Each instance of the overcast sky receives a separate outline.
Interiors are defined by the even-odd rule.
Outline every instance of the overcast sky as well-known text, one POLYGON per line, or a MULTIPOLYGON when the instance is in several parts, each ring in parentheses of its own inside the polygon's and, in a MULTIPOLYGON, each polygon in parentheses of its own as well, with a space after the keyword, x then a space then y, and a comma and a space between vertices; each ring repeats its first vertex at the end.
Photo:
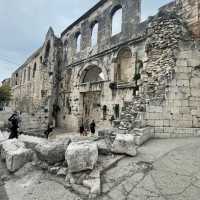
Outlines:
MULTIPOLYGON (((0 82, 11 75, 11 73, 21 65, 29 55, 43 44, 44 38, 49 26, 52 26, 56 34, 59 35, 66 27, 83 14, 91 7, 100 0, 0 0, 0 82)), ((147 16, 152 15, 157 12, 158 8, 166 3, 170 2, 172 0, 143 0, 142 11, 142 18, 146 18, 147 16)))

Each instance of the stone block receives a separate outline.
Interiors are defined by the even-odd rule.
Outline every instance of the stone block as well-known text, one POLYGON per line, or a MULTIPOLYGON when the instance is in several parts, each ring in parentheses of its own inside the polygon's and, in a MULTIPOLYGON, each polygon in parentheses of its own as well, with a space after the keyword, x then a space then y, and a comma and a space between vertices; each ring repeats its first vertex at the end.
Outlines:
POLYGON ((162 120, 155 120, 155 126, 158 127, 163 127, 164 125, 164 121, 162 120))
POLYGON ((112 143, 112 147, 111 151, 114 153, 121 154, 125 154, 131 156, 136 156, 137 152, 135 144, 135 140, 134 135, 128 134, 117 134, 113 144, 112 143))
MULTIPOLYGON (((149 140, 153 138, 154 138, 154 134, 155 130, 154 128, 148 127, 149 128, 139 129, 134 129, 135 139, 135 144, 139 146, 140 146, 149 140)), ((161 127, 159 127, 159 129, 162 133, 163 132, 163 128, 161 127)))
POLYGON ((71 140, 66 138, 65 140, 61 141, 53 141, 51 142, 47 141, 40 144, 36 145, 35 150, 39 159, 43 161, 45 161, 49 163, 50 164, 54 164, 65 160, 65 152, 71 140))
POLYGON ((104 155, 110 154, 111 150, 111 148, 109 144, 108 145, 104 139, 102 139, 97 141, 96 141, 98 149, 99 154, 103 154, 104 155))
POLYGON ((188 65, 187 60, 185 59, 179 59, 176 64, 177 64, 177 66, 181 68, 182 67, 187 67, 188 65))
POLYGON ((189 87, 189 80, 177 80, 177 86, 182 87, 182 86, 187 87, 189 87))
POLYGON ((46 142, 47 141, 46 139, 32 136, 24 135, 20 135, 19 137, 19 141, 22 141, 25 145, 28 149, 29 148, 34 149, 38 144, 42 144, 46 142))
POLYGON ((96 179, 83 180, 83 185, 89 188, 90 188, 90 192, 91 194, 100 195, 101 193, 101 185, 100 178, 94 178, 96 179))
POLYGON ((77 172, 84 171, 90 169, 91 171, 94 167, 98 159, 98 151, 97 144, 93 142, 72 142, 68 147, 65 154, 65 158, 68 164, 69 171, 73 173, 73 172, 77 172))
POLYGON ((164 122, 163 126, 165 127, 169 127, 170 125, 170 120, 163 120, 163 124, 164 122))
POLYGON ((102 129, 98 130, 98 137, 103 138, 108 137, 114 133, 114 129, 112 128, 108 128, 110 129, 102 129))
POLYGON ((191 95, 195 97, 200 97, 200 90, 196 88, 192 88, 191 91, 191 95))
POLYGON ((152 113, 162 113, 163 109, 162 106, 150 106, 149 108, 149 112, 152 113))
POLYGON ((11 172, 15 172, 16 171, 22 167, 27 163, 31 161, 33 157, 33 153, 32 150, 25 148, 25 144, 15 139, 12 140, 8 140, 2 143, 1 155, 3 160, 7 161, 6 162, 7 169, 11 172))

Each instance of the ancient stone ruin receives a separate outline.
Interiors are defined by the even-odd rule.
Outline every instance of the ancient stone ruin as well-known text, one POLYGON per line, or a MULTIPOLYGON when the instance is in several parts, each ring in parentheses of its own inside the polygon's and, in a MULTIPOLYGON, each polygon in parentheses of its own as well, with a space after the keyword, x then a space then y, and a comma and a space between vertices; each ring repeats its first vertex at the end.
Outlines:
MULTIPOLYGON (((5 161, 9 171, 14 172, 19 169, 25 164, 31 161, 41 168, 46 169, 55 174, 64 176, 67 183, 75 190, 77 184, 90 189, 88 194, 96 196, 101 194, 101 175, 125 156, 137 156, 137 148, 152 138, 164 138, 192 136, 200 136, 200 5, 198 0, 176 0, 160 8, 157 14, 142 22, 140 18, 141 12, 141 0, 102 0, 62 32, 60 38, 56 37, 52 28, 48 31, 43 45, 32 55, 27 59, 25 63, 14 72, 10 80, 12 88, 13 97, 11 103, 12 108, 22 112, 22 133, 33 136, 21 135, 19 140, 1 140, 1 157, 5 161), (69 133, 77 132, 82 123, 86 126, 94 119, 98 130, 98 136, 80 138, 75 134, 61 139, 47 140, 42 138, 34 137, 47 128, 48 123, 69 133), (116 21, 120 26, 116 30, 116 21), (108 160, 104 158, 110 156, 108 160)), ((148 171, 151 167, 149 162, 146 166, 148 171)))
POLYGON ((44 44, 32 55, 27 59, 25 63, 14 72, 11 78, 13 97, 11 104, 14 110, 22 111, 23 129, 27 132, 34 132, 45 129, 48 123, 52 123, 57 127, 65 129, 69 132, 77 132, 82 123, 86 124, 94 119, 99 128, 115 126, 122 132, 134 133, 151 132, 153 136, 160 137, 194 136, 199 135, 200 118, 199 87, 199 72, 200 59, 199 48, 200 12, 198 0, 180 0, 174 1, 160 8, 159 12, 141 23, 141 0, 110 1, 102 0, 63 31, 59 39, 55 36, 52 27, 47 33, 44 44), (120 26, 116 30, 116 19, 120 26))

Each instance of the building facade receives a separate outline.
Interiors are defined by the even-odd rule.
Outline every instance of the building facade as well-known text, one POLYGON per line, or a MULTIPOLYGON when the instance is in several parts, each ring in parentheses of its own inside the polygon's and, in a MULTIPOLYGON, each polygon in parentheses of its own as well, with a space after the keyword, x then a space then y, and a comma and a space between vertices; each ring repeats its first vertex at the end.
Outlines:
POLYGON ((141 22, 141 0, 102 0, 76 21, 64 30, 58 39, 51 28, 48 32, 43 46, 32 55, 11 77, 13 96, 12 105, 14 109, 21 110, 24 114, 24 121, 26 129, 40 129, 46 127, 48 123, 55 123, 56 127, 64 128, 70 131, 77 131, 82 123, 86 125, 94 119, 98 127, 106 127, 115 126, 124 131, 132 131, 137 128, 152 127, 157 137, 168 137, 185 132, 197 135, 200 124, 200 98, 199 77, 200 55, 199 51, 200 25, 200 8, 198 0, 178 0, 163 6, 155 16, 150 17, 145 21, 141 22))

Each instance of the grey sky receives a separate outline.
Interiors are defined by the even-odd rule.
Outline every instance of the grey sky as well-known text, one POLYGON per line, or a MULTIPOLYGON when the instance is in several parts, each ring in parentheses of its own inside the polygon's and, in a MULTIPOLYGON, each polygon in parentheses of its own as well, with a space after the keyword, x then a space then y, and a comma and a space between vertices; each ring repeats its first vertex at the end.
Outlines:
MULTIPOLYGON (((0 0, 0 82, 4 79, 10 76, 13 71, 19 67, 32 52, 41 46, 44 40, 45 35, 49 27, 52 26, 56 34, 58 35, 71 23, 79 17, 92 6, 100 0, 0 0)), ((170 2, 172 0, 143 0, 142 7, 142 18, 146 18, 147 16, 152 15, 156 12, 158 8, 166 3, 170 2)))

